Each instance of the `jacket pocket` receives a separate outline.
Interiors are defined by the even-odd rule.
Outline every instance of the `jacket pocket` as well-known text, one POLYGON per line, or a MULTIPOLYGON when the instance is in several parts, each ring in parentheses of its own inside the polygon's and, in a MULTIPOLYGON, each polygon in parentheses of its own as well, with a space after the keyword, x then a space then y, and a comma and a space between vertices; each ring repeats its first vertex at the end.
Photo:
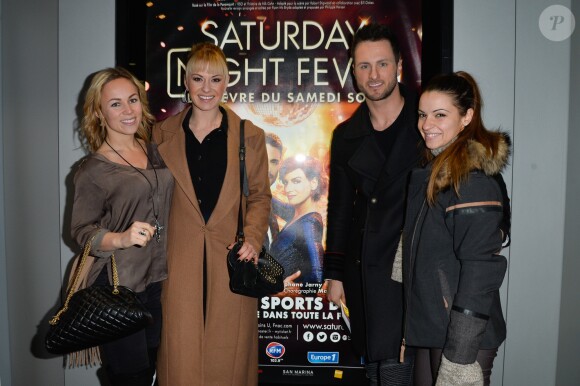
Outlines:
POLYGON ((451 290, 447 276, 443 269, 439 268, 437 271, 439 282, 439 287, 442 299, 441 300, 447 316, 447 322, 449 319, 450 312, 453 304, 453 294, 451 290))

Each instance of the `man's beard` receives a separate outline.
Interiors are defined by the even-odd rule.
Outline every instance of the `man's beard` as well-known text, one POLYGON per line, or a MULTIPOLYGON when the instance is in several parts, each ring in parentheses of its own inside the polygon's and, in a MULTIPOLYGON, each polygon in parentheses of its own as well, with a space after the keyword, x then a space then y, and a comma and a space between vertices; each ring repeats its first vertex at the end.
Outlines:
POLYGON ((365 88, 363 88, 363 92, 367 100, 376 101, 384 100, 390 96, 394 90, 398 82, 397 82, 396 78, 391 82, 390 82, 386 85, 386 89, 380 94, 377 96, 371 95, 367 92, 365 88))

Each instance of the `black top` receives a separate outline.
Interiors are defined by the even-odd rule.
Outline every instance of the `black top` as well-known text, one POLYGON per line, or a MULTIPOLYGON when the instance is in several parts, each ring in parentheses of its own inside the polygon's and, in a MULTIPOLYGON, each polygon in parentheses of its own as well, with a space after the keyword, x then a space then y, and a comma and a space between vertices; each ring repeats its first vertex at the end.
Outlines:
MULTIPOLYGON (((397 118, 389 127, 382 131, 374 130, 373 131, 378 144, 385 157, 388 157, 391 152, 395 142, 399 134, 405 127, 405 120, 403 114, 399 114, 397 118)), ((372 123, 371 123, 370 118, 368 123, 372 128, 372 123)))
POLYGON ((227 164, 227 131, 228 125, 226 112, 220 107, 222 114, 222 121, 219 127, 210 132, 200 143, 189 128, 189 120, 191 116, 191 109, 187 114, 182 124, 185 134, 186 155, 191 178, 201 211, 207 223, 217 203, 225 175, 227 164))

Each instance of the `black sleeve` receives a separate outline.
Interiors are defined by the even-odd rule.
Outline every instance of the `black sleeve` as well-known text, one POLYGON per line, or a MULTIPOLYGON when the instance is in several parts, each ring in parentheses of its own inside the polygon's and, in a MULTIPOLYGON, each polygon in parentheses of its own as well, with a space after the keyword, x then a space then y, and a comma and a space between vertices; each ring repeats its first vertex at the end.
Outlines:
POLYGON ((459 283, 452 307, 444 353, 447 358, 454 363, 467 364, 474 362, 486 329, 493 300, 503 281, 507 267, 507 261, 499 252, 502 247, 500 228, 504 215, 501 189, 497 185, 492 178, 480 174, 470 176, 469 180, 460 187, 458 198, 447 207, 445 221, 453 236, 454 252, 461 265, 459 283))
POLYGON ((503 233, 503 246, 504 248, 509 246, 511 242, 511 210, 510 201, 505 182, 501 174, 499 173, 493 176, 494 180, 498 183, 502 194, 503 217, 500 224, 500 228, 503 233))
POLYGON ((340 136, 335 129, 331 143, 330 158, 330 175, 327 214, 327 224, 326 251, 324 257, 324 278, 328 279, 343 280, 344 262, 350 230, 350 226, 353 213, 353 204, 355 196, 355 189, 346 172, 347 168, 345 156, 340 153, 340 136))

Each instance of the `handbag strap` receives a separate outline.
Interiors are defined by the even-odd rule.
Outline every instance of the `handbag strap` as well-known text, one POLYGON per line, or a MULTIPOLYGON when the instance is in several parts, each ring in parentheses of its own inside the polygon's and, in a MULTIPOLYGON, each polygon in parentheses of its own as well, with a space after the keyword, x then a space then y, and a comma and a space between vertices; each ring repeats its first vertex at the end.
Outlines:
MULTIPOLYGON (((80 262, 77 267, 73 282, 67 295, 64 305, 58 312, 49 322, 50 325, 56 325, 59 320, 61 315, 68 310, 68 307, 70 300, 76 291, 77 289, 78 282, 80 279, 82 269, 89 255, 91 248, 92 243, 97 235, 94 235, 85 245, 81 258, 80 262)), ((111 255, 111 264, 113 280, 113 289, 112 293, 116 295, 119 294, 118 285, 119 287, 119 280, 115 257, 113 252, 111 255)))
POLYGON ((243 230, 243 215, 242 206, 243 196, 248 197, 249 193, 247 173, 246 169, 245 160, 246 151, 245 144, 245 119, 240 120, 240 135, 239 156, 240 178, 240 200, 238 212, 238 224, 236 238, 236 242, 240 243, 244 242, 245 238, 243 230))

